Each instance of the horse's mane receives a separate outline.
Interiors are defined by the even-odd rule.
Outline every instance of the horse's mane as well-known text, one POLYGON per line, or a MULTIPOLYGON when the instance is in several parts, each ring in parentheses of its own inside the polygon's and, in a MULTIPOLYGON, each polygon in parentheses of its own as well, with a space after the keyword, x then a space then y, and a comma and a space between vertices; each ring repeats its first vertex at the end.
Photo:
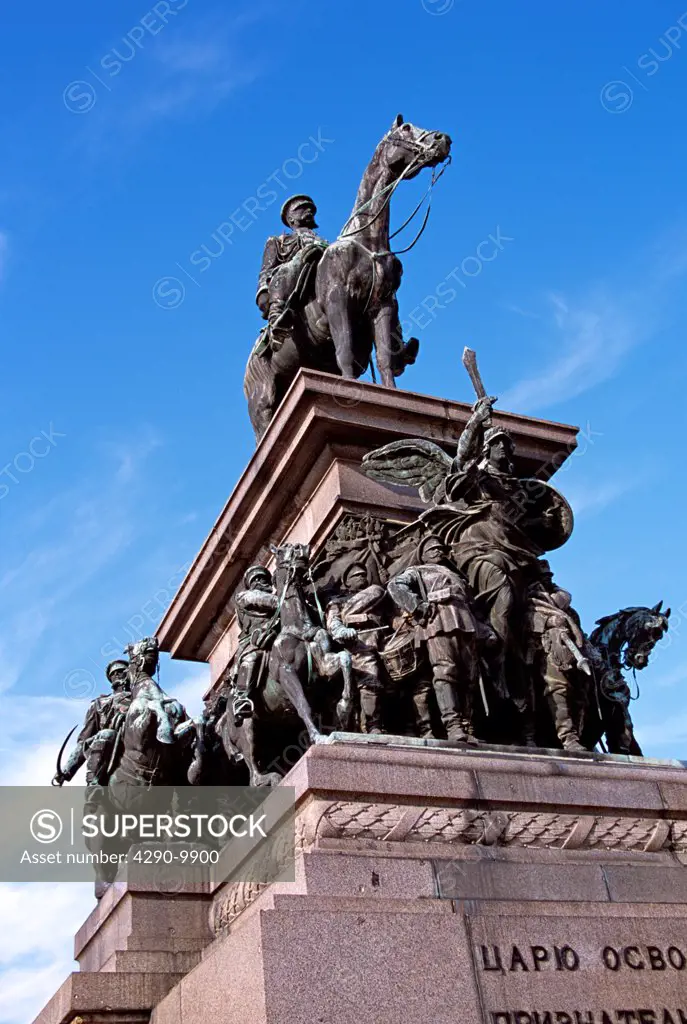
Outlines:
POLYGON ((652 610, 645 606, 630 606, 610 615, 602 617, 596 621, 596 628, 591 632, 590 639, 592 643, 596 643, 601 639, 603 634, 608 632, 609 627, 626 623, 630 619, 638 613, 648 614, 652 610))

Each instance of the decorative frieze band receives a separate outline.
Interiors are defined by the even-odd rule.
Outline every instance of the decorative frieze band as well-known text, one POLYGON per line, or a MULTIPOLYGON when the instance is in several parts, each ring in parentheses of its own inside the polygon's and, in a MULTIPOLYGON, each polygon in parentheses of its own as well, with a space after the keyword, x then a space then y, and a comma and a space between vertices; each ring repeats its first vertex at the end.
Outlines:
MULTIPOLYGON (((474 845, 567 850, 620 850, 637 854, 671 850, 681 859, 687 856, 687 821, 655 818, 496 810, 455 809, 440 807, 345 801, 322 801, 314 800, 298 817, 296 823, 296 845, 298 849, 307 849, 327 840, 371 840, 386 843, 444 843, 448 845, 474 845)), ((247 881, 228 885, 218 893, 213 905, 211 923, 216 934, 224 932, 267 886, 261 883, 247 881)))
POLYGON ((423 842, 477 845, 497 845, 528 848, 622 850, 638 853, 668 849, 687 855, 687 821, 654 818, 495 810, 454 809, 439 807, 418 807, 381 803, 359 803, 340 801, 317 805, 316 821, 311 810, 310 827, 313 842, 323 839, 362 839, 386 842, 423 842))

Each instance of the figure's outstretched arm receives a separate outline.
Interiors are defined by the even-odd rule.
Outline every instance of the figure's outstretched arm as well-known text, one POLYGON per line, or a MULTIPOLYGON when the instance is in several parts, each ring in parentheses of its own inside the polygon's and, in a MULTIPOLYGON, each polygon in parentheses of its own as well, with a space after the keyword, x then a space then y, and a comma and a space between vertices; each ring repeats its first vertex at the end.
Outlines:
POLYGON ((496 399, 492 397, 479 398, 473 407, 472 414, 461 435, 452 468, 453 473, 463 472, 471 462, 478 458, 482 448, 485 430, 491 419, 493 405, 496 399))

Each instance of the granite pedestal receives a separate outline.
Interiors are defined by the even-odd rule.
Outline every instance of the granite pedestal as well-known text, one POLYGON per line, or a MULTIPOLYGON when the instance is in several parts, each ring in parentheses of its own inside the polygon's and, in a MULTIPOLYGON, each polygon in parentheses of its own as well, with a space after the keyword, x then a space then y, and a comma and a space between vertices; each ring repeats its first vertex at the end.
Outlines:
POLYGON ((270 885, 230 884, 202 896, 169 898, 125 891, 108 893, 76 939, 82 973, 73 976, 38 1018, 41 1024, 68 1024, 76 1015, 86 1024, 207 1024, 483 1024, 651 1024, 687 1021, 687 775, 682 764, 611 756, 456 747, 444 742, 385 738, 372 742, 336 733, 328 743, 310 749, 283 782, 296 788, 297 881, 270 885))

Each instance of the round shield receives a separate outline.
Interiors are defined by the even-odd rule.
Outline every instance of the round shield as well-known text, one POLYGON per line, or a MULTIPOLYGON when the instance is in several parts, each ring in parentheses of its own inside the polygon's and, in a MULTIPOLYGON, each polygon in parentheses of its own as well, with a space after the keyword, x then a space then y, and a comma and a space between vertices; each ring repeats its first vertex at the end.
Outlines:
POLYGON ((574 524, 574 515, 571 507, 565 498, 549 483, 533 478, 521 480, 527 498, 522 508, 523 518, 520 525, 523 531, 543 551, 550 551, 561 547, 571 536, 574 524))

